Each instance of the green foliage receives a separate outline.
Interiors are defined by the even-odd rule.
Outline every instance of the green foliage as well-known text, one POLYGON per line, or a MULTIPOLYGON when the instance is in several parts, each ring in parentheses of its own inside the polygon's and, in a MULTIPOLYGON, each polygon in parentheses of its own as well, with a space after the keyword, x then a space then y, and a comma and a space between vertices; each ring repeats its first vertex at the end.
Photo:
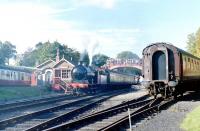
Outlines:
POLYGON ((50 84, 45 84, 45 87, 47 91, 52 91, 52 85, 50 84))
POLYGON ((194 55, 198 57, 200 57, 200 27, 195 34, 193 33, 188 35, 187 47, 186 47, 188 52, 189 52, 194 55))
POLYGON ((7 41, 6 40, 3 44, 0 40, 0 63, 1 65, 5 65, 7 63, 9 66, 9 59, 15 57, 17 52, 16 51, 16 46, 7 41))
POLYGON ((140 59, 139 56, 130 51, 124 51, 122 52, 118 54, 117 53, 117 58, 120 59, 132 59, 139 60, 140 59))
POLYGON ((106 62, 109 57, 103 54, 97 54, 93 56, 92 59, 92 64, 98 67, 100 67, 104 65, 105 63, 106 65, 106 62))
POLYGON ((36 97, 44 95, 49 95, 54 93, 50 91, 43 87, 25 87, 15 86, 7 87, 1 86, 0 91, 0 101, 5 100, 12 100, 21 99, 33 97, 36 97))
POLYGON ((200 118, 199 120, 200 116, 200 106, 196 108, 192 111, 193 112, 188 113, 186 117, 181 124, 181 128, 188 131, 199 131, 200 129, 200 118))
POLYGON ((126 74, 135 75, 140 76, 141 74, 141 70, 137 68, 133 67, 119 67, 112 70, 113 71, 126 74))
POLYGON ((41 42, 37 44, 36 43, 35 49, 29 49, 24 53, 22 58, 19 63, 24 66, 35 66, 36 63, 40 64, 49 59, 55 60, 57 52, 57 49, 59 49, 60 59, 63 57, 68 60, 75 64, 77 64, 79 60, 80 56, 80 53, 77 51, 68 47, 67 45, 63 45, 60 43, 56 41, 52 43, 48 42, 42 43, 41 42))
POLYGON ((18 65, 23 66, 21 65, 26 66, 34 66, 36 62, 37 56, 37 51, 36 51, 31 48, 29 48, 28 50, 27 48, 27 52, 26 50, 23 55, 21 55, 23 56, 18 59, 20 59, 18 65))

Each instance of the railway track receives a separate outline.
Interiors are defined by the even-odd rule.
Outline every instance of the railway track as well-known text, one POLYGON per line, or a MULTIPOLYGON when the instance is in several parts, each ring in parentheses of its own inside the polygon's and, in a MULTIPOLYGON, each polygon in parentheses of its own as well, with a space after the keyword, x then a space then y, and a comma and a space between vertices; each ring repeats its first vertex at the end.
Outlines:
POLYGON ((157 99, 156 100, 152 99, 142 100, 136 101, 130 101, 108 109, 89 115, 73 121, 66 123, 47 129, 46 131, 50 131, 75 130, 92 131, 96 130, 111 131, 120 130, 121 125, 126 125, 122 127, 126 127, 128 123, 129 119, 129 117, 127 111, 129 107, 131 113, 130 114, 132 121, 135 121, 147 116, 151 115, 156 112, 160 109, 162 109, 168 105, 168 104, 173 103, 173 100, 163 101, 162 97, 157 99))
POLYGON ((0 104, 0 114, 2 113, 9 112, 14 110, 18 110, 31 107, 36 106, 38 106, 46 104, 53 103, 59 101, 65 100, 68 99, 73 99, 77 97, 70 95, 57 95, 55 96, 47 97, 36 99, 28 100, 24 100, 8 103, 4 104, 0 104))
MULTIPOLYGON (((66 103, 56 106, 49 108, 48 108, 33 112, 31 112, 27 114, 15 117, 0 121, 0 129, 3 130, 15 130, 13 131, 20 130, 18 131, 27 130, 32 130, 32 126, 33 127, 38 127, 39 125, 39 129, 44 129, 50 126, 51 125, 46 125, 46 121, 50 123, 56 119, 58 122, 58 123, 63 121, 63 118, 70 118, 95 106, 99 103, 106 100, 107 99, 116 95, 118 95, 127 91, 128 90, 124 90, 122 91, 116 91, 112 93, 105 93, 100 95, 90 96, 86 96, 83 98, 66 103), (57 120, 62 117, 62 121, 57 120)), ((33 128, 34 131, 36 129, 34 128, 33 128)))
POLYGON ((23 101, 18 103, 17 102, 8 104, 2 105, 2 108, 0 110, 0 121, 4 120, 5 119, 14 117, 23 115, 28 114, 31 112, 39 111, 39 110, 50 107, 55 106, 61 105, 62 104, 67 103, 71 101, 77 100, 82 98, 86 96, 82 96, 76 97, 78 96, 64 95, 60 95, 55 97, 50 97, 39 99, 23 101))

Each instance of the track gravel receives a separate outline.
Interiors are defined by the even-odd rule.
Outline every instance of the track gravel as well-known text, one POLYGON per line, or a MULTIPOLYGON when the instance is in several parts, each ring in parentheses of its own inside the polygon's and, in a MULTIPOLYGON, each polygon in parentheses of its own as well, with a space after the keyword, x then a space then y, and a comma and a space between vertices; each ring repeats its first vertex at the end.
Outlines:
POLYGON ((199 99, 193 100, 189 99, 187 100, 183 100, 178 102, 167 109, 162 111, 156 115, 151 117, 148 119, 143 120, 135 125, 134 126, 133 130, 136 131, 184 131, 184 130, 180 128, 180 126, 183 120, 189 112, 190 112, 195 108, 200 105, 200 101, 199 99))

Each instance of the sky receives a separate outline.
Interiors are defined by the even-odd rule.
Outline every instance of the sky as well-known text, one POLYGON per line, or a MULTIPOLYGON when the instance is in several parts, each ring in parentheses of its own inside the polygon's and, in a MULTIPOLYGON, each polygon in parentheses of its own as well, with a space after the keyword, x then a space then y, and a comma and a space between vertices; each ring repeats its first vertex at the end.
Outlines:
POLYGON ((65 44, 80 51, 87 49, 90 54, 102 53, 110 57, 116 57, 116 55, 122 51, 132 51, 141 57, 143 48, 152 43, 157 42, 168 42, 182 49, 186 49, 187 35, 196 32, 200 25, 199 9, 200 1, 198 0, 169 0, 165 1, 157 0, 0 0, 0 41, 9 41, 17 47, 17 52, 22 53, 29 48, 33 48, 38 42, 55 41, 65 44))

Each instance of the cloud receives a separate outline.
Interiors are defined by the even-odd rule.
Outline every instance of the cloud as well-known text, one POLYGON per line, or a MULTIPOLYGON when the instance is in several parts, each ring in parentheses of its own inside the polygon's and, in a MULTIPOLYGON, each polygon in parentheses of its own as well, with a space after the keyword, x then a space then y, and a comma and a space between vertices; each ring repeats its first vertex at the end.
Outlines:
POLYGON ((130 29, 125 28, 121 29, 122 28, 117 28, 111 29, 107 28, 109 29, 99 29, 98 32, 101 33, 118 33, 116 32, 125 33, 138 33, 141 31, 138 29, 132 29, 128 28, 130 29))
MULTIPOLYGON (((90 50, 93 53, 103 53, 110 56, 114 57, 114 55, 122 50, 131 50, 137 42, 137 34, 140 33, 140 30, 136 28, 106 28, 95 30, 80 29, 80 24, 76 21, 72 21, 59 19, 54 17, 56 13, 57 14, 74 10, 76 8, 62 9, 56 9, 49 6, 42 5, 38 5, 31 3, 25 3, 21 4, 0 5, 0 14, 1 18, 0 25, 0 31, 1 41, 6 41, 7 40, 16 45, 18 53, 22 53, 29 47, 33 47, 39 42, 52 41, 56 40, 67 45, 72 48, 76 48, 77 50, 82 51, 86 49, 90 50), (96 44, 99 48, 93 49, 96 44)), ((101 3, 103 1, 97 1, 98 2, 93 4, 101 3)), ((113 6, 111 3, 109 7, 113 6)))
POLYGON ((90 6, 97 7, 110 10, 111 9, 112 9, 116 6, 122 3, 148 3, 152 0, 71 0, 71 3, 77 7, 86 6, 90 6))
POLYGON ((73 10, 73 8, 65 9, 55 9, 48 6, 34 4, 32 3, 14 3, 10 4, 1 4, 0 7, 0 14, 1 18, 0 25, 0 34, 2 42, 7 40, 10 41, 14 44, 17 45, 17 49, 19 53, 21 53, 29 46, 31 47, 40 41, 46 41, 53 38, 55 40, 60 34, 63 38, 65 36, 61 35, 65 30, 69 30, 74 26, 74 22, 60 20, 53 17, 55 14, 73 10))
POLYGON ((77 6, 93 6, 102 8, 107 9, 113 9, 116 4, 118 0, 72 0, 73 3, 77 6))

